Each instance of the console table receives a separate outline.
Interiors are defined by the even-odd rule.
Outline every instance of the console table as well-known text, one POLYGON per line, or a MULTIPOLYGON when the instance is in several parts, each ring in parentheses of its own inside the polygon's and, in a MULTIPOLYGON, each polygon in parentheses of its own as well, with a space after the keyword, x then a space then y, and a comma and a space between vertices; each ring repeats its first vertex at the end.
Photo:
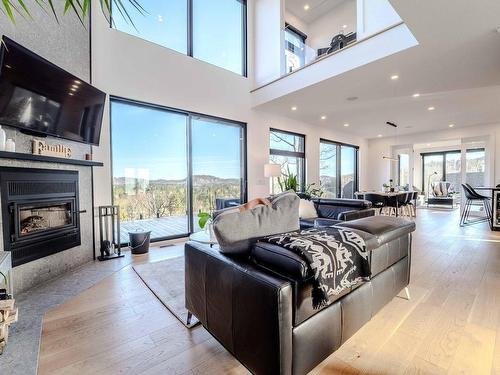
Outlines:
POLYGON ((12 295, 13 295, 12 267, 11 257, 11 253, 7 251, 3 252, 0 252, 0 272, 1 272, 7 277, 8 283, 7 292, 12 295))

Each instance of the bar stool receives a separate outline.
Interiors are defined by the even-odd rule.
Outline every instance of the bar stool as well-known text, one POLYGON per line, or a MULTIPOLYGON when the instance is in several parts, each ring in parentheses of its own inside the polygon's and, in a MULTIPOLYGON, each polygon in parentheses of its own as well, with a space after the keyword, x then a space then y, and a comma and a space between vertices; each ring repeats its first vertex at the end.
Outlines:
POLYGON ((491 208, 489 204, 489 197, 487 197, 477 193, 470 185, 466 184, 462 184, 462 185, 466 199, 466 203, 461 215, 460 226, 462 227, 466 225, 469 225, 491 220, 491 208), (486 217, 470 221, 469 220, 469 216, 472 205, 476 202, 483 205, 487 216, 486 217))

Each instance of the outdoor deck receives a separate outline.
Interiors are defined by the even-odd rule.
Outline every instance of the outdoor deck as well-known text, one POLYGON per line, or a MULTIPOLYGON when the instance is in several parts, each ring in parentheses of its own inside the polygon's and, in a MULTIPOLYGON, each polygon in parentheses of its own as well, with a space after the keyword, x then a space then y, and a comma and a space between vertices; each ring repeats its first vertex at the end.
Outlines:
POLYGON ((142 232, 147 231, 151 231, 151 238, 158 238, 181 235, 188 232, 188 216, 173 216, 171 217, 164 217, 160 218, 126 221, 121 222, 120 235, 121 243, 129 243, 129 237, 128 233, 138 231, 142 232))

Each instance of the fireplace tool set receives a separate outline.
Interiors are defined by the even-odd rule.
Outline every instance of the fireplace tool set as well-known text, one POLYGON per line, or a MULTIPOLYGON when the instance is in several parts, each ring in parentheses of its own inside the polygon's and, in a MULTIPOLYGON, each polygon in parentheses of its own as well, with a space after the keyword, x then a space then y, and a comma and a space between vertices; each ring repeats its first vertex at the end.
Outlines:
POLYGON ((121 253, 120 242, 120 229, 119 206, 98 206, 99 214, 100 246, 100 256, 98 256, 98 260, 102 261, 124 257, 121 253))

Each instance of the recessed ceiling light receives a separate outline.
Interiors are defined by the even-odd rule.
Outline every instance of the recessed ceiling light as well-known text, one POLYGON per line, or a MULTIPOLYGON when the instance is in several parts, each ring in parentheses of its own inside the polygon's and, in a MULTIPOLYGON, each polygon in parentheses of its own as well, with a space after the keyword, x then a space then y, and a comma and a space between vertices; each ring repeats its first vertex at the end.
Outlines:
POLYGON ((455 125, 453 123, 448 125, 450 127, 448 128, 453 128, 455 125))
POLYGON ((80 87, 79 86, 75 84, 71 86, 76 89, 80 87))
POLYGON ((292 106, 291 109, 292 111, 296 111, 297 109, 297 107, 296 106, 292 106))
POLYGON ((428 111, 434 111, 435 109, 435 107, 434 106, 430 106, 429 108, 428 106, 428 111))
POLYGON ((415 93, 411 96, 414 98, 416 98, 420 97, 420 93, 415 93))
POLYGON ((324 115, 322 117, 321 115, 321 120, 324 120, 328 117, 324 115))
POLYGON ((304 10, 306 10, 306 11, 310 9, 310 8, 309 4, 305 4, 304 6, 304 10))
POLYGON ((382 134, 378 134, 377 137, 380 137, 378 138, 382 137, 382 134))
POLYGON ((428 143, 427 146, 428 147, 430 147, 432 145, 428 143))
POLYGON ((350 126, 349 123, 344 123, 343 126, 345 127, 349 127, 350 126))
POLYGON ((72 91, 76 91, 76 88, 75 87, 71 87, 70 90, 72 91))
POLYGON ((389 78, 391 78, 391 80, 395 80, 399 79, 399 75, 393 75, 389 78))
POLYGON ((78 80, 74 80, 74 83, 78 85, 82 83, 82 82, 78 80))
POLYGON ((345 29, 349 26, 345 24, 341 27, 344 29, 345 29))
POLYGON ((71 92, 67 93, 71 96, 73 96, 75 94, 71 92))

